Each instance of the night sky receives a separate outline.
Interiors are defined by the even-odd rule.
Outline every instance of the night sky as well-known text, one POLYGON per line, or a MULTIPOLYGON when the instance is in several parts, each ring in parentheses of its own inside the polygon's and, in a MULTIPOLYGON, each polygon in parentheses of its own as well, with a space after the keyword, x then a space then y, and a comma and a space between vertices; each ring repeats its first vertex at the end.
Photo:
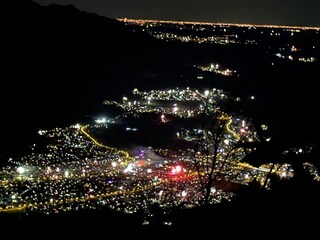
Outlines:
POLYGON ((236 23, 267 24, 288 25, 311 26, 320 26, 320 1, 316 0, 34 0, 44 5, 53 3, 62 4, 71 4, 82 10, 95 13, 112 18, 126 18, 148 19, 171 20, 200 21, 213 22, 236 23))

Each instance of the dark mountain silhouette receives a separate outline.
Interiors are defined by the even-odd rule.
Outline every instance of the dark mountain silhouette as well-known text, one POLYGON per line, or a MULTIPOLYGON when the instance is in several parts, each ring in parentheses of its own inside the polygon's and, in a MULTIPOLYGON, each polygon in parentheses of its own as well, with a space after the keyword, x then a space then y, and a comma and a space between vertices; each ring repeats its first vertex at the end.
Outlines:
POLYGON ((40 100, 25 91, 30 90, 40 98, 44 97, 47 101, 50 95, 52 102, 48 101, 48 110, 53 110, 51 115, 58 106, 60 102, 69 106, 68 111, 73 111, 79 107, 89 107, 87 102, 83 103, 78 101, 94 94, 97 102, 110 93, 109 87, 115 88, 130 83, 130 79, 125 79, 120 83, 114 80, 116 74, 121 76, 123 71, 133 70, 127 66, 137 61, 136 65, 145 64, 149 56, 145 56, 145 62, 138 62, 143 60, 143 55, 149 53, 153 47, 151 39, 146 35, 131 32, 120 23, 114 20, 82 12, 71 6, 63 6, 53 5, 45 7, 29 1, 21 1, 25 4, 18 11, 14 8, 9 20, 11 33, 7 34, 10 54, 10 64, 12 68, 11 86, 17 90, 16 96, 22 95, 35 102, 40 100))
POLYGON ((9 148, 22 141, 23 136, 31 136, 35 129, 42 127, 65 125, 80 120, 86 114, 91 114, 102 102, 108 96, 129 90, 143 81, 139 81, 143 67, 153 65, 152 57, 161 53, 159 45, 150 36, 143 33, 133 32, 118 21, 79 11, 71 5, 67 6, 52 5, 45 7, 31 1, 14 0, 8 2, 3 10, 8 12, 3 36, 5 40, 5 63, 2 86, 2 134, 7 140, 3 149, 9 148))

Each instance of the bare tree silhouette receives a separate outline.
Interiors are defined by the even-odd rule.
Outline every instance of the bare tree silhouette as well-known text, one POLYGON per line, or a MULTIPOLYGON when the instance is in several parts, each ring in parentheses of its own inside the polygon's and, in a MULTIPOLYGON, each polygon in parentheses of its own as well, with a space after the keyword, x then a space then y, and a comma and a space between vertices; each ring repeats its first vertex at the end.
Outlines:
POLYGON ((245 142, 244 134, 234 132, 232 129, 233 118, 231 113, 227 113, 234 101, 233 99, 229 99, 224 106, 226 110, 222 112, 221 108, 216 110, 210 100, 210 96, 208 96, 206 100, 202 115, 202 122, 201 126, 194 150, 193 162, 197 173, 204 205, 210 204, 211 200, 214 198, 217 188, 220 188, 223 183, 234 181, 242 174, 246 167, 241 166, 241 161, 248 152, 248 151, 241 143, 245 142))

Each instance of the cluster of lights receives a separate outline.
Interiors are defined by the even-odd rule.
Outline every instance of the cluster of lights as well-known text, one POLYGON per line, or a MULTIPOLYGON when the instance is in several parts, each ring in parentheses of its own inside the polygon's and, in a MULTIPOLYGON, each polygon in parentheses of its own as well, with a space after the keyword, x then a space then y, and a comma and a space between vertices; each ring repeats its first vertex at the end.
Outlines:
MULTIPOLYGON (((203 170, 208 167, 208 158, 214 158, 211 153, 206 155, 202 151, 197 152, 193 149, 186 149, 175 151, 168 149, 154 149, 150 146, 135 157, 130 156, 128 152, 104 145, 93 136, 96 129, 101 129, 108 120, 101 118, 94 126, 77 124, 66 128, 57 128, 50 130, 40 130, 38 134, 51 140, 45 151, 36 152, 38 146, 34 145, 34 152, 19 159, 10 159, 9 165, 0 170, 1 179, 0 187, 6 190, 0 192, 0 211, 14 211, 27 210, 41 212, 47 214, 86 208, 96 209, 104 206, 128 213, 134 213, 142 210, 146 212, 146 218, 143 223, 148 224, 153 214, 150 208, 156 201, 165 213, 176 206, 193 207, 201 204, 203 196, 199 188, 199 175, 206 175, 205 171, 198 172, 194 165, 194 157, 198 159, 199 165, 203 170), (160 159, 146 159, 147 151, 154 151, 160 159)), ((166 124, 169 120, 167 114, 182 116, 180 105, 186 106, 187 111, 191 111, 189 105, 196 103, 197 108, 192 111, 202 113, 204 104, 208 104, 208 113, 218 115, 220 121, 225 123, 224 127, 223 138, 218 147, 214 172, 217 176, 216 180, 230 181, 240 184, 247 184, 254 179, 264 182, 272 166, 268 165, 257 168, 241 162, 245 155, 244 149, 232 147, 239 141, 247 142, 258 141, 257 135, 251 123, 239 117, 231 116, 216 110, 216 103, 227 98, 224 92, 216 89, 202 91, 180 88, 165 90, 154 90, 147 92, 141 92, 135 89, 132 94, 141 99, 130 101, 128 97, 123 97, 122 102, 116 104, 128 114, 138 112, 142 109, 152 112, 159 113, 161 122, 166 124), (167 101, 177 101, 167 109, 161 106, 167 101)), ((183 129, 178 132, 178 137, 184 140, 192 142, 196 141, 206 149, 212 149, 214 144, 211 140, 214 133, 203 129, 183 129)), ((235 195, 231 192, 223 191, 218 185, 211 188, 212 199, 210 203, 218 203, 223 199, 230 199, 235 195)), ((293 175, 292 168, 288 165, 283 165, 273 169, 273 173, 278 174, 280 178, 287 178, 293 175)), ((308 149, 294 149, 300 154, 308 149)), ((267 130, 267 126, 262 125, 263 130, 267 130)), ((164 224, 172 224, 169 220, 164 224)))
MULTIPOLYGON (((44 136, 56 140, 56 144, 51 144, 47 153, 34 153, 18 160, 11 159, 10 163, 13 167, 2 168, 1 175, 8 177, 1 180, 1 186, 7 190, 1 193, 0 198, 7 203, 0 205, 0 211, 19 211, 24 210, 41 212, 47 214, 86 208, 94 209, 104 206, 130 213, 137 212, 140 208, 147 209, 153 202, 158 201, 165 210, 180 204, 188 199, 190 200, 189 206, 194 206, 200 201, 201 195, 196 191, 197 179, 192 171, 177 165, 171 168, 172 161, 167 161, 161 164, 162 168, 157 164, 144 166, 133 162, 126 152, 102 145, 89 134, 89 125, 79 127, 59 128, 48 130, 44 136), (183 182, 187 179, 192 181, 186 188, 183 182), (155 192, 162 192, 160 198, 155 192), (177 188, 181 189, 178 193, 173 190, 177 188), (147 199, 142 205, 142 199, 147 199), (37 161, 41 159, 46 161, 37 161)), ((221 192, 214 201, 219 201, 223 198, 230 198, 233 194, 221 192)))
POLYGON ((239 44, 240 42, 233 39, 228 36, 213 36, 201 37, 190 35, 180 35, 171 33, 159 32, 149 32, 151 35, 158 39, 164 40, 167 41, 172 41, 189 42, 200 43, 198 44, 204 43, 208 43, 224 45, 231 44, 239 44))
MULTIPOLYGON (((291 61, 296 61, 310 63, 319 60, 311 55, 318 53, 314 52, 318 47, 319 27, 280 26, 270 25, 233 24, 196 22, 168 21, 130 19, 118 19, 128 25, 132 25, 158 39, 165 41, 171 41, 186 42, 203 44, 214 44, 227 45, 231 44, 246 45, 258 45, 266 50, 267 54, 276 54, 277 57, 291 61), (313 49, 308 49, 306 43, 301 43, 299 39, 301 34, 312 34, 313 38, 308 40, 313 49), (289 47, 288 51, 282 52, 281 49, 285 49, 289 47), (294 44, 302 45, 298 48, 294 44), (284 41, 288 43, 285 46, 284 41), (274 42, 277 44, 270 44, 274 42)), ((226 76, 236 75, 232 70, 225 69, 224 71, 207 68, 204 71, 213 71, 226 76)), ((204 76, 198 76, 200 80, 204 76)))
MULTIPOLYGON (((11 159, 10 164, 17 167, 4 168, 1 176, 9 176, 1 181, 1 185, 7 188, 6 194, 1 195, 1 199, 11 199, 4 205, 0 206, 3 211, 12 211, 25 209, 47 213, 75 210, 81 208, 98 208, 103 205, 115 209, 130 213, 136 212, 140 208, 147 209, 151 203, 157 201, 164 210, 183 203, 188 207, 195 206, 200 203, 202 196, 198 189, 198 180, 196 172, 191 161, 190 153, 194 154, 189 148, 175 155, 170 150, 158 151, 159 155, 165 157, 165 161, 144 166, 136 163, 134 158, 130 157, 128 153, 102 144, 92 136, 91 132, 100 127, 101 123, 94 127, 77 124, 67 128, 56 128, 52 130, 42 130, 39 134, 44 137, 51 138, 55 143, 47 146, 48 153, 33 153, 18 160, 11 159), (22 182, 29 190, 19 189, 22 182), (184 162, 184 167, 176 163, 177 160, 184 162), (148 199, 142 205, 140 199, 148 199)), ((137 90, 133 92, 144 98, 153 100, 158 96, 169 99, 173 98, 178 99, 182 94, 182 98, 192 102, 191 97, 206 100, 210 97, 218 97, 224 93, 217 90, 207 90, 202 93, 196 91, 175 89, 175 90, 145 92, 141 93, 137 90)), ((224 116, 229 120, 226 135, 229 140, 223 141, 226 149, 239 130, 238 125, 245 127, 240 120, 234 120, 236 124, 231 127, 231 118, 224 116)), ((239 152, 234 152, 234 161, 226 165, 221 171, 230 171, 230 166, 235 176, 241 165, 236 165, 243 154, 240 150, 239 152)), ((220 190, 215 192, 215 198, 211 199, 214 204, 224 198, 229 199, 234 195, 220 190)), ((245 184, 247 180, 242 180, 243 175, 234 180, 245 184)), ((171 111, 176 112, 180 109, 174 104, 171 111)), ((166 114, 161 114, 162 122, 167 120, 166 114)), ((126 98, 124 102, 130 101, 126 98)))
POLYGON ((192 25, 209 26, 230 27, 234 27, 255 28, 267 28, 295 30, 314 30, 319 31, 320 29, 319 27, 293 26, 283 25, 269 25, 263 24, 265 25, 259 24, 245 24, 227 23, 223 23, 201 22, 179 21, 154 20, 130 19, 126 18, 119 18, 116 20, 122 21, 126 23, 135 24, 142 26, 149 24, 157 25, 158 24, 164 24, 185 25, 192 25))
POLYGON ((129 113, 143 114, 144 113, 155 113, 160 114, 162 122, 170 121, 163 116, 172 115, 182 118, 191 118, 202 114, 206 102, 210 102, 210 109, 215 112, 217 109, 216 103, 226 100, 227 98, 226 94, 221 90, 215 89, 206 90, 202 93, 196 89, 191 89, 189 88, 183 89, 175 88, 177 89, 159 90, 154 90, 141 92, 137 89, 132 90, 134 97, 139 97, 139 99, 131 100, 124 96, 121 102, 105 100, 104 104, 118 107, 129 113), (166 102, 177 101, 172 104, 167 104, 166 102), (179 106, 182 102, 183 107, 179 106))
POLYGON ((236 71, 234 70, 220 68, 222 67, 218 64, 208 64, 210 65, 202 66, 196 66, 195 64, 195 67, 201 69, 202 71, 209 72, 215 72, 213 73, 219 74, 225 76, 232 76, 236 74, 236 71))

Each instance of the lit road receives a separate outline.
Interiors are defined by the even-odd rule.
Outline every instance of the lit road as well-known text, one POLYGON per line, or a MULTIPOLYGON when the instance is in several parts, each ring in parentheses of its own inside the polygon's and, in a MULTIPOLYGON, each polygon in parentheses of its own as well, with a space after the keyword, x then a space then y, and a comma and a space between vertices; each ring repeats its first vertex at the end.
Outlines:
POLYGON ((107 150, 116 152, 120 155, 122 156, 127 160, 131 160, 130 155, 129 157, 129 153, 125 152, 126 151, 118 150, 118 149, 107 146, 104 145, 100 143, 95 139, 87 132, 86 131, 89 126, 90 125, 86 125, 82 127, 81 128, 81 132, 87 137, 91 140, 93 141, 93 143, 102 148, 107 149, 107 150))
POLYGON ((10 207, 2 209, 0 207, 0 212, 10 213, 11 212, 15 212, 22 211, 26 209, 26 205, 24 205, 22 206, 10 207))
POLYGON ((230 129, 230 126, 232 122, 232 118, 230 117, 229 116, 229 120, 227 124, 226 123, 226 128, 228 132, 234 136, 237 140, 240 140, 241 139, 239 135, 238 135, 233 131, 230 129))

